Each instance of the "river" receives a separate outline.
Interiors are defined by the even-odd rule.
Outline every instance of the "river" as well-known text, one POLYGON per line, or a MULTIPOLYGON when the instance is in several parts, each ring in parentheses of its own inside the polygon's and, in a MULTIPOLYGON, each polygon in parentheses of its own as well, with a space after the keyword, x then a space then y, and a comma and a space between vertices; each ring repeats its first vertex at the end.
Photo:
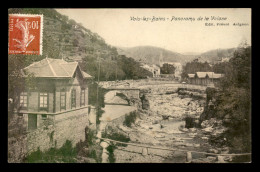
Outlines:
MULTIPOLYGON (((149 101, 150 106, 149 110, 138 110, 140 116, 137 119, 132 127, 127 127, 122 124, 118 124, 117 127, 125 132, 127 132, 132 143, 163 147, 174 148, 180 149, 202 151, 208 150, 209 146, 206 140, 202 139, 202 133, 196 133, 196 129, 193 128, 189 130, 182 131, 185 125, 183 117, 186 113, 190 114, 197 115, 203 111, 205 100, 193 100, 192 98, 179 96, 175 91, 177 90, 176 83, 171 85, 167 83, 168 84, 162 85, 155 84, 149 85, 144 85, 140 84, 139 88, 151 90, 146 93, 147 98, 149 101), (166 120, 162 118, 163 114, 170 117, 166 120)), ((116 146, 118 147, 114 151, 114 155, 117 163, 159 163, 163 162, 170 163, 182 163, 186 161, 186 153, 181 151, 172 151, 153 149, 149 149, 148 155, 144 156, 142 154, 143 148, 129 145, 125 147, 116 146)), ((137 110, 136 106, 116 105, 106 105, 103 110, 105 111, 101 118, 100 131, 104 130, 107 123, 132 111, 137 110)), ((103 143, 103 159, 108 157, 105 147, 109 145, 103 143)), ((117 100, 110 97, 106 100, 117 100)), ((193 156, 199 158, 198 154, 193 156)))

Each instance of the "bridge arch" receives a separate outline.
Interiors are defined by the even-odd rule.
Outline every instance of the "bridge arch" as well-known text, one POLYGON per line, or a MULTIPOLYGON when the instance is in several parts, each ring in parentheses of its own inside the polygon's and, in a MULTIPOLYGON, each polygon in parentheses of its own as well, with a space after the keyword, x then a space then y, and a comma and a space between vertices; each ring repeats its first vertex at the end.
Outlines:
POLYGON ((107 93, 104 96, 105 100, 105 104, 119 104, 128 105, 132 105, 140 101, 139 92, 141 90, 137 89, 125 89, 119 88, 121 89, 116 89, 112 88, 114 89, 108 89, 107 93))

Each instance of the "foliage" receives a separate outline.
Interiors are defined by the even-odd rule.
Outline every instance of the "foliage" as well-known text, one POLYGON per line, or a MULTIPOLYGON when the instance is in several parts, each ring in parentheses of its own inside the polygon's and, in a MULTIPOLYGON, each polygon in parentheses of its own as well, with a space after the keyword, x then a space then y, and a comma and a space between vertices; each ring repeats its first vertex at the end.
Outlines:
POLYGON ((160 69, 162 74, 174 74, 175 73, 175 69, 174 65, 173 65, 166 63, 164 64, 163 65, 160 69))
POLYGON ((225 133, 228 139, 228 144, 230 144, 233 152, 251 152, 251 128, 250 130, 251 122, 251 90, 251 46, 241 46, 234 52, 234 56, 230 60, 225 72, 225 77, 221 80, 220 85, 220 91, 212 97, 216 98, 215 99, 215 107, 214 111, 217 118, 223 119, 224 125, 228 127, 227 133, 225 133))
POLYGON ((148 77, 146 76, 152 77, 152 73, 148 71, 147 70, 140 67, 140 63, 135 61, 133 58, 129 58, 123 55, 119 55, 121 56, 118 56, 117 61, 118 66, 120 67, 125 74, 126 75, 123 75, 121 79, 143 79, 148 77))
POLYGON ((77 154, 76 148, 72 147, 72 142, 67 140, 62 147, 58 149, 56 148, 52 148, 45 152, 42 152, 38 147, 37 151, 33 152, 28 156, 26 157, 25 162, 28 163, 52 163, 61 162, 70 163, 74 163, 76 162, 75 158, 77 154))
POLYGON ((134 111, 135 112, 131 112, 125 116, 125 121, 122 123, 128 127, 131 127, 131 123, 132 124, 135 122, 138 115, 138 112, 134 111))
MULTIPOLYGON (((106 128, 105 132, 102 132, 102 138, 106 138, 118 141, 125 142, 129 142, 130 140, 130 138, 124 134, 121 133, 115 130, 111 127, 107 129, 106 128)), ((116 143, 115 146, 125 146, 123 147, 127 146, 124 144, 116 143)))
POLYGON ((115 163, 116 160, 114 155, 114 151, 116 147, 115 145, 111 144, 106 148, 109 154, 108 161, 109 159, 109 163, 115 163))
POLYGON ((95 160, 97 163, 101 163, 102 161, 102 147, 99 145, 93 145, 89 147, 88 150, 87 157, 95 159, 95 160))
POLYGON ((225 74, 229 72, 230 72, 231 67, 229 62, 222 62, 220 63, 215 64, 211 67, 213 68, 213 72, 218 73, 225 74))
POLYGON ((86 127, 85 131, 86 137, 86 146, 88 147, 94 145, 95 143, 96 137, 95 139, 96 133, 96 131, 94 130, 92 130, 87 127, 86 127))
POLYGON ((104 106, 105 108, 104 97, 104 96, 107 91, 107 90, 101 87, 98 87, 98 84, 94 82, 94 83, 89 84, 89 104, 92 105, 96 107, 96 116, 97 114, 96 121, 97 119, 96 124, 99 124, 100 122, 99 118, 101 117, 104 112, 102 109, 104 106), (97 90, 98 92, 98 99, 97 96, 97 90))
POLYGON ((189 62, 183 67, 183 70, 181 76, 183 78, 187 78, 188 76, 188 74, 193 74, 197 72, 208 72, 212 71, 212 69, 208 62, 204 62, 204 63, 196 61, 198 60, 193 60, 195 61, 189 62))

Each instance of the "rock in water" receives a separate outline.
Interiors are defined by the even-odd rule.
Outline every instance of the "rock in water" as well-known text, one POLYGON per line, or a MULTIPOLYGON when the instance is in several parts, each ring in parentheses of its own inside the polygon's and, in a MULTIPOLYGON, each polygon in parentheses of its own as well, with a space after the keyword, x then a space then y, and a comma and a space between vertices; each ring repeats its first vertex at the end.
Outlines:
POLYGON ((147 148, 143 148, 142 151, 142 155, 144 156, 148 155, 148 149, 147 148))
POLYGON ((208 140, 208 137, 200 137, 204 140, 208 140))
POLYGON ((194 144, 195 149, 196 148, 200 147, 200 144, 194 144))
POLYGON ((109 146, 110 145, 106 142, 101 142, 100 145, 101 147, 105 148, 109 146))
POLYGON ((224 158, 223 156, 217 156, 218 163, 225 163, 224 158))

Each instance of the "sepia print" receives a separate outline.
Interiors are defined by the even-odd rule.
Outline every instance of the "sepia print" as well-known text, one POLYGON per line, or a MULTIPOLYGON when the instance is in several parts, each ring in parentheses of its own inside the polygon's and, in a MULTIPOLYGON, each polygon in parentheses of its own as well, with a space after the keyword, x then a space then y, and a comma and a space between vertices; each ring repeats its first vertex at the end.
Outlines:
POLYGON ((8 150, 8 163, 251 163, 251 8, 215 8, 203 9, 167 8, 119 9, 115 8, 105 9, 82 9, 12 8, 8 10, 8 150))

